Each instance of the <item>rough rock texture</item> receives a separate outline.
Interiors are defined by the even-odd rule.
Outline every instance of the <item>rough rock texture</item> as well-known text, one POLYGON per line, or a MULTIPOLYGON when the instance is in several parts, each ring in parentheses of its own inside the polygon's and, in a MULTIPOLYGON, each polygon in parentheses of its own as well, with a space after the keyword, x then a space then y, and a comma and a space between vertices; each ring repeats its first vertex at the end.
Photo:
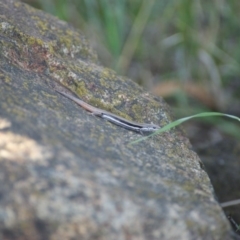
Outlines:
POLYGON ((151 138, 136 145, 127 145, 130 141, 138 139, 139 135, 121 128, 89 114, 83 109, 54 91, 54 88, 66 87, 76 93, 82 98, 92 104, 129 118, 142 122, 153 122, 162 126, 171 121, 168 107, 162 100, 147 93, 130 80, 116 75, 114 72, 99 65, 96 56, 82 35, 66 24, 49 15, 13 0, 1 0, 0 5, 0 181, 0 239, 42 240, 77 239, 105 240, 182 239, 232 239, 232 234, 228 221, 214 197, 212 187, 207 175, 201 166, 198 156, 192 151, 189 143, 180 130, 174 130, 151 138))
MULTIPOLYGON (((215 190, 218 200, 222 203, 238 199, 240 199, 239 183, 240 181, 240 142, 230 136, 221 134, 218 129, 212 128, 212 133, 219 134, 220 138, 215 143, 209 144, 205 147, 201 149, 200 148, 196 149, 200 155, 201 159, 204 163, 205 169, 209 174, 210 178, 215 190)), ((231 216, 238 225, 240 222, 240 204, 224 208, 225 214, 231 216)), ((236 227, 234 224, 234 230, 236 227)), ((238 230, 238 236, 240 233, 238 230)))

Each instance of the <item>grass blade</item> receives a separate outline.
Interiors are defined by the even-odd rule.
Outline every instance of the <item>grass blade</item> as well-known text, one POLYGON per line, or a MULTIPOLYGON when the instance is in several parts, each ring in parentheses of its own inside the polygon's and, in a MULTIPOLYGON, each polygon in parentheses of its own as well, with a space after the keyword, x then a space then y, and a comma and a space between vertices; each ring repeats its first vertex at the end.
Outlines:
POLYGON ((233 115, 226 114, 217 112, 205 112, 197 114, 191 116, 182 118, 172 122, 166 125, 160 129, 153 133, 148 136, 144 137, 141 138, 134 141, 130 142, 130 145, 138 143, 151 137, 152 136, 156 135, 171 129, 183 123, 184 122, 189 120, 193 118, 211 117, 216 116, 221 116, 231 118, 235 120, 236 120, 240 121, 240 118, 233 115))

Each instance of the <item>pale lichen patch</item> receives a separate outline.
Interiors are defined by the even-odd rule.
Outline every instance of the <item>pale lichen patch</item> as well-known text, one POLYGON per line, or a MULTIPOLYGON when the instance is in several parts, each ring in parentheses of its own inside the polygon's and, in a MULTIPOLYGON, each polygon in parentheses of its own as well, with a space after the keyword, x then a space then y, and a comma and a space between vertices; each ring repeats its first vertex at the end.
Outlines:
POLYGON ((6 119, 2 118, 0 118, 0 130, 6 129, 10 127, 11 127, 11 122, 6 119))
POLYGON ((0 159, 3 160, 3 159, 13 161, 24 164, 26 162, 30 162, 41 161, 41 163, 51 157, 51 152, 45 147, 41 146, 35 141, 25 136, 18 135, 11 132, 1 132, 0 135, 0 159))

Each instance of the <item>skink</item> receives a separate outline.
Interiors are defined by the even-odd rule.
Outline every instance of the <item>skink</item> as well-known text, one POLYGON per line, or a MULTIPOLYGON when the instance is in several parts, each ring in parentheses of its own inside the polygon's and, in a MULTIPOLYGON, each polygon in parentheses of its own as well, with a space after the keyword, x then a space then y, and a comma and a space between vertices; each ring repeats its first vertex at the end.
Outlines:
POLYGON ((143 124, 131 121, 114 114, 105 110, 104 110, 94 107, 78 98, 71 95, 67 93, 55 89, 57 92, 69 99, 70 99, 79 105, 86 110, 92 113, 92 114, 107 120, 108 121, 114 124, 129 130, 142 134, 149 134, 159 129, 160 127, 154 124, 143 124))

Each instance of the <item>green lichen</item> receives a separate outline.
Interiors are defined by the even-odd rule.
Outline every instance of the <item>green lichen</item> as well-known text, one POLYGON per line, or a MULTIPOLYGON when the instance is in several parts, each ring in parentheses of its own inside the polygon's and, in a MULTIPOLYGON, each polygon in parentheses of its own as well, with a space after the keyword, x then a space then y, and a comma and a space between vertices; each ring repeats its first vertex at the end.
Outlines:
POLYGON ((86 85, 85 82, 81 81, 80 83, 79 81, 75 90, 78 96, 86 96, 87 95, 89 91, 86 89, 86 85))
POLYGON ((8 76, 2 73, 0 73, 0 79, 6 83, 9 84, 12 82, 12 79, 8 76))
POLYGON ((18 2, 14 2, 14 7, 18 8, 22 6, 22 3, 18 2))
POLYGON ((71 36, 65 35, 66 36, 63 35, 58 37, 60 38, 59 39, 62 44, 69 49, 71 49, 71 48, 73 44, 73 42, 71 36))
POLYGON ((37 44, 38 45, 43 46, 43 41, 40 39, 35 37, 29 36, 24 36, 25 39, 28 44, 31 45, 37 44))
POLYGON ((49 25, 44 21, 37 21, 37 26, 40 27, 38 28, 42 30, 42 33, 47 31, 49 29, 49 25))
POLYGON ((102 72, 101 70, 100 75, 101 79, 108 80, 112 80, 116 79, 116 75, 114 71, 110 69, 104 68, 102 68, 102 72))
POLYGON ((139 104, 136 104, 132 105, 131 111, 132 110, 134 114, 134 115, 137 119, 135 120, 141 120, 142 119, 141 114, 142 116, 141 112, 142 114, 142 106, 139 104))
POLYGON ((23 87, 25 90, 29 90, 29 86, 28 81, 24 81, 23 83, 23 87))

